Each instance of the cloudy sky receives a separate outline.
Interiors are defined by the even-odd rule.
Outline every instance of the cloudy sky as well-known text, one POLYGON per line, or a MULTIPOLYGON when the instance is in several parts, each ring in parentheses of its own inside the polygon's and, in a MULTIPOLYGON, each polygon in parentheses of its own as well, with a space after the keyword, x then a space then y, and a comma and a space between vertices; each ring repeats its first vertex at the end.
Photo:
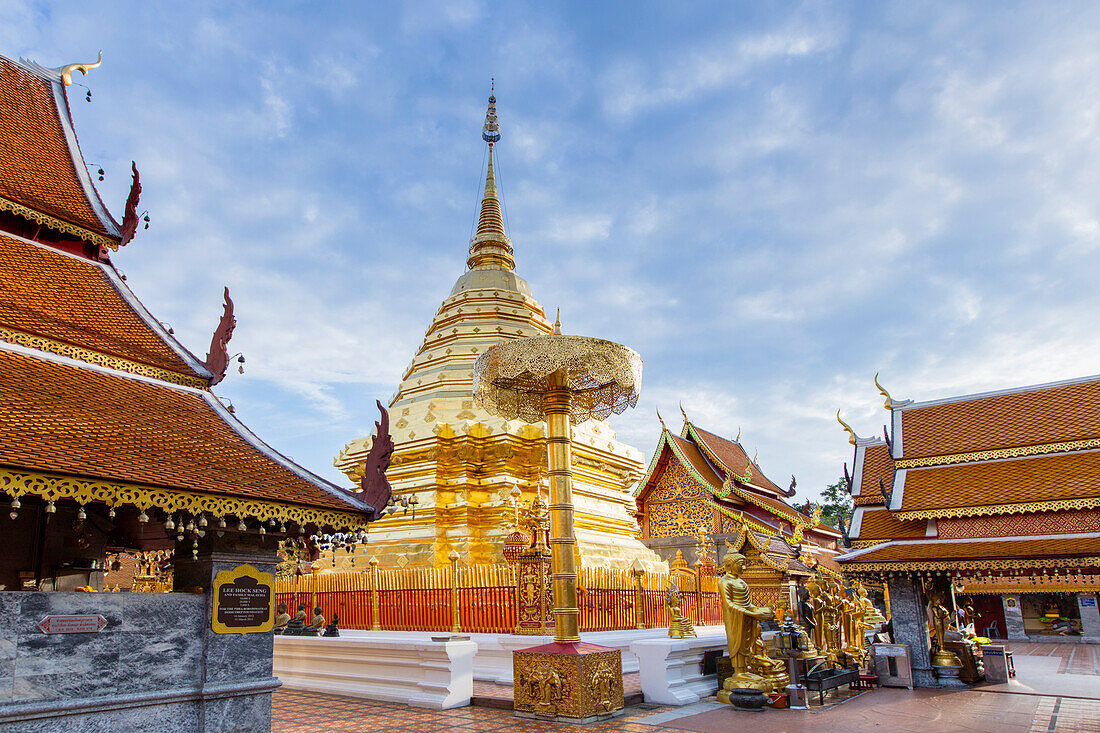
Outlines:
POLYGON ((496 76, 502 134, 498 168, 519 270, 548 311, 561 305, 566 331, 618 340, 640 351, 645 361, 645 385, 638 409, 613 421, 622 439, 650 453, 659 435, 654 406, 676 427, 680 400, 698 424, 758 448, 762 468, 780 483, 794 472, 804 497, 834 480, 851 451, 833 416, 839 407, 863 435, 880 433, 886 415, 871 380, 876 371, 896 398, 924 399, 1100 373, 1096 320, 1100 295, 1100 5, 1093 3, 589 3, 291 3, 0 2, 0 53, 53 66, 105 57, 71 101, 85 158, 107 172, 100 192, 120 216, 132 158, 140 168, 152 226, 113 258, 139 296, 201 358, 219 317, 222 285, 230 285, 239 320, 232 346, 247 356, 246 370, 216 388, 267 441, 320 474, 343 483, 331 460, 343 444, 372 430, 375 398, 388 400, 440 302, 463 270, 485 150, 479 136, 490 78, 496 76))

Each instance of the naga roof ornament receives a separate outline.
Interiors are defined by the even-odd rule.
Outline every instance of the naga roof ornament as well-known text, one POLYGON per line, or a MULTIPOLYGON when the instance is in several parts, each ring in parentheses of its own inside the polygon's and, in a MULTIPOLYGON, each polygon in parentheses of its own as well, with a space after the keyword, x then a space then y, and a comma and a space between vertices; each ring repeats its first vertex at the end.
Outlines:
POLYGON ((69 86, 73 84, 72 73, 78 70, 82 75, 86 75, 88 71, 99 67, 102 62, 102 51, 100 50, 98 54, 98 58, 96 62, 91 64, 71 64, 61 67, 58 71, 60 74, 62 82, 64 86, 69 86))
POLYGON ((223 295, 224 299, 223 314, 213 335, 210 347, 204 365, 213 376, 210 382, 211 387, 219 383, 224 379, 229 361, 227 345, 233 333, 236 323, 233 312, 234 306, 226 285, 223 295))
POLYGON ((884 409, 891 410, 893 405, 893 400, 890 394, 880 383, 878 379, 879 373, 876 372, 874 379, 874 384, 879 390, 881 395, 885 398, 884 409))
POLYGON ((836 419, 849 435, 848 441, 851 445, 855 445, 860 438, 851 426, 841 418, 839 408, 836 414, 836 419))

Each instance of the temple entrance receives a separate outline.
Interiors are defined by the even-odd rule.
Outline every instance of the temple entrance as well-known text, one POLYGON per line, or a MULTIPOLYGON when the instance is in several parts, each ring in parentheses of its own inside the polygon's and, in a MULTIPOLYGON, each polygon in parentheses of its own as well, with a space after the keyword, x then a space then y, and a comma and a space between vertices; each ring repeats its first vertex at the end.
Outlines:
POLYGON ((1031 636, 1081 636, 1081 621, 1075 593, 1057 592, 1028 594, 1021 596, 1021 609, 1023 617, 1025 633, 1031 636))
POLYGON ((978 618, 974 623, 975 632, 979 635, 991 638, 1002 639, 1006 638, 1007 630, 1001 595, 991 594, 981 594, 967 597, 966 601, 971 603, 978 618))

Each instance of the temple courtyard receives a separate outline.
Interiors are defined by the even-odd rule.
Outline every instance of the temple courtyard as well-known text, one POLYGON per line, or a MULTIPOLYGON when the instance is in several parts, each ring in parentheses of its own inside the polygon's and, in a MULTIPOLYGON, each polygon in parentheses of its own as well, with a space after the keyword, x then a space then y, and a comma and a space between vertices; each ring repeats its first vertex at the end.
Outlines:
MULTIPOLYGON (((1007 684, 988 685, 961 692, 923 689, 881 688, 849 696, 843 691, 826 699, 824 707, 814 704, 810 711, 768 710, 763 713, 742 712, 710 699, 680 708, 641 703, 627 706, 625 714, 611 721, 581 726, 517 718, 511 711, 492 706, 511 697, 511 687, 475 684, 475 706, 434 712, 402 705, 285 690, 274 693, 272 708, 272 732, 279 733, 314 731, 350 732, 413 731, 417 733, 504 731, 523 733, 538 731, 620 731, 624 733, 715 733, 751 729, 752 733, 894 731, 928 733, 939 731, 988 731, 992 733, 1054 733, 1060 731, 1100 731, 1100 645, 1023 642, 1007 644, 1013 653, 1017 676, 1007 684)), ((633 691, 629 674, 624 685, 628 701, 633 691)))

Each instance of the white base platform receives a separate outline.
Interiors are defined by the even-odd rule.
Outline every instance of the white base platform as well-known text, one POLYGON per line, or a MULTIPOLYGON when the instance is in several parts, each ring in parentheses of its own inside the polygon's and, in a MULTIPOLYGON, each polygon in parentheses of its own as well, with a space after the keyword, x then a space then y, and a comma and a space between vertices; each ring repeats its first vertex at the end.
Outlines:
POLYGON ((726 641, 724 627, 706 627, 697 629, 698 638, 689 637, 681 639, 666 638, 637 640, 630 644, 630 651, 639 659, 641 688, 646 702, 679 706, 693 704, 717 692, 717 678, 715 674, 703 675, 702 662, 705 651, 720 650, 725 653, 726 641))
POLYGON ((334 694, 380 701, 400 702, 419 707, 446 709, 468 705, 473 691, 473 660, 478 646, 472 641, 432 641, 428 633, 341 631, 340 638, 275 636, 274 673, 288 689, 334 694))

